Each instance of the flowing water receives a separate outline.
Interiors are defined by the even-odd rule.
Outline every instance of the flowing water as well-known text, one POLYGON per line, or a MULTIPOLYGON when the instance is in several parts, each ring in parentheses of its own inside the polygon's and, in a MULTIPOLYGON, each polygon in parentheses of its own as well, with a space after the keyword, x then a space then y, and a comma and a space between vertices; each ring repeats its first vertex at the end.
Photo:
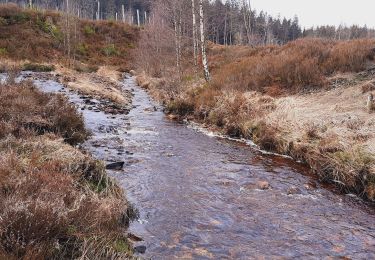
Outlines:
MULTIPOLYGON (((289 159, 278 156, 264 154, 245 144, 208 135, 186 125, 167 120, 161 110, 144 91, 137 87, 132 77, 128 77, 124 82, 124 89, 132 92, 134 96, 133 103, 134 107, 128 115, 110 116, 95 109, 95 105, 98 101, 93 100, 93 110, 84 109, 83 113, 87 126, 93 133, 93 138, 83 145, 98 158, 110 162, 124 161, 126 165, 123 171, 114 171, 110 174, 117 179, 125 190, 128 198, 140 212, 140 218, 131 224, 129 231, 145 240, 137 245, 145 245, 147 250, 143 257, 154 259, 191 258, 206 259, 291 258, 309 259, 331 257, 346 257, 356 259, 375 259, 375 217, 374 207, 365 204, 354 196, 340 195, 330 187, 322 187, 304 166, 289 159), (267 190, 258 189, 258 181, 267 181, 271 187, 267 190)), ((38 86, 47 91, 64 92, 81 108, 85 106, 82 97, 63 89, 61 85, 52 81, 37 81, 38 86)))

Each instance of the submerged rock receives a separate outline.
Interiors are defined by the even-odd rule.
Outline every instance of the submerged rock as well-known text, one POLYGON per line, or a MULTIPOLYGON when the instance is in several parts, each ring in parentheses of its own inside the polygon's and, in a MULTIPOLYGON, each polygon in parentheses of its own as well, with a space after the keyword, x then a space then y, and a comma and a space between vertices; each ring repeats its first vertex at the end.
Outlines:
POLYGON ((138 242, 143 241, 143 239, 138 236, 137 236, 132 233, 128 233, 128 237, 127 235, 128 239, 129 239, 133 241, 138 242))
POLYGON ((287 193, 289 195, 301 194, 303 192, 298 188, 293 186, 293 187, 288 188, 287 193))
POLYGON ((269 182, 265 181, 259 181, 257 184, 258 189, 265 190, 266 190, 270 189, 270 185, 269 182))
POLYGON ((107 170, 122 170, 124 166, 125 162, 116 162, 114 163, 108 164, 106 167, 107 170))
POLYGON ((142 245, 140 246, 138 246, 134 247, 134 251, 137 253, 144 254, 146 251, 146 246, 142 245))

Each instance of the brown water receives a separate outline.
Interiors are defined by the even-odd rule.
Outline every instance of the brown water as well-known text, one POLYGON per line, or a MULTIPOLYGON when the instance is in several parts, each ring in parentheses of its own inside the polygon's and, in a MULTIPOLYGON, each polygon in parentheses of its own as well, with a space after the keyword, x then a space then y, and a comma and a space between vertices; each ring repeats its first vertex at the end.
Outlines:
MULTIPOLYGON (((310 175, 307 168, 289 159, 273 155, 266 155, 245 144, 204 134, 186 125, 167 120, 162 112, 146 93, 135 85, 133 77, 124 80, 125 88, 132 91, 134 95, 134 106, 129 115, 124 115, 111 117, 101 112, 83 111, 87 125, 93 132, 93 138, 84 145, 98 158, 108 161, 126 161, 125 170, 111 173, 123 186, 129 199, 140 211, 140 218, 131 224, 130 231, 145 240, 138 244, 148 246, 144 258, 161 259, 186 258, 209 259, 290 258, 318 259, 328 257, 347 257, 355 259, 375 259, 375 222, 374 207, 365 204, 353 196, 341 195, 330 188, 323 187, 310 175), (272 187, 268 190, 259 190, 256 185, 258 181, 268 181, 272 187), (297 194, 287 194, 291 187, 299 188, 297 194)), ((41 81, 37 83, 47 91, 64 91, 59 84, 48 81, 41 81)), ((68 93, 72 101, 82 107, 82 101, 77 94, 68 93)))

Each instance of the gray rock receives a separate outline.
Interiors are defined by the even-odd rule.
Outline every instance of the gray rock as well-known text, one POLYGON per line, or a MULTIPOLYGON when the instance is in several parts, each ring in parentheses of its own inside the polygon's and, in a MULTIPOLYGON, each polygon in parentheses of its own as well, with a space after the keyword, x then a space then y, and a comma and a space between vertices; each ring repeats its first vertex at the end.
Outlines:
POLYGON ((125 164, 125 162, 116 162, 114 163, 108 164, 106 167, 107 170, 122 170, 125 164))
POLYGON ((137 253, 144 254, 146 251, 146 246, 142 245, 140 246, 138 246, 134 247, 134 251, 137 253))

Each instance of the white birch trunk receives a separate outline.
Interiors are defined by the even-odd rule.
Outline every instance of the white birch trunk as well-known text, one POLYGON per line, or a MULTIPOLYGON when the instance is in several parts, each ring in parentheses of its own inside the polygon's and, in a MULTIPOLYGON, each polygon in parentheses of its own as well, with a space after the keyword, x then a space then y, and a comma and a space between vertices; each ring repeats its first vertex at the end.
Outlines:
POLYGON ((97 10, 97 20, 100 20, 100 1, 98 1, 97 10))
POLYGON ((180 49, 179 36, 179 30, 178 21, 176 16, 176 12, 175 10, 173 18, 174 26, 175 45, 176 61, 176 65, 179 75, 180 73, 180 66, 181 68, 180 61, 180 52, 179 47, 180 49))
POLYGON ((193 46, 194 64, 194 68, 196 74, 197 72, 197 65, 198 47, 197 34, 196 17, 195 4, 195 0, 192 0, 192 12, 193 30, 193 46))
POLYGON ((201 48, 202 62, 204 70, 204 75, 207 82, 210 81, 210 75, 209 70, 207 57, 206 50, 206 44, 204 26, 204 17, 203 4, 203 0, 199 0, 199 4, 200 20, 200 34, 201 48))
POLYGON ((122 20, 124 24, 125 22, 125 8, 123 4, 122 6, 122 20))
POLYGON ((140 13, 138 9, 137 10, 137 24, 139 28, 140 26, 140 13))
POLYGON ((70 28, 69 11, 69 0, 66 0, 66 30, 67 36, 66 34, 67 40, 67 54, 69 61, 69 65, 70 67, 71 51, 71 45, 70 40, 71 42, 70 28))

